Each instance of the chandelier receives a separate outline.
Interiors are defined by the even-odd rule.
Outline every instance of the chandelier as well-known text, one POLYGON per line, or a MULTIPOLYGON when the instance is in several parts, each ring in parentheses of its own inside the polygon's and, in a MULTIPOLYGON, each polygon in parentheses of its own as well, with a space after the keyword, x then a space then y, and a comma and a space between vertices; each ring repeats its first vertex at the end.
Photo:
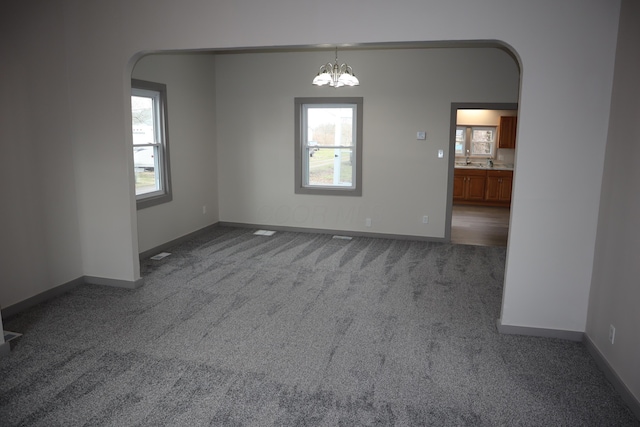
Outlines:
POLYGON ((319 71, 312 83, 314 85, 321 86, 328 85, 336 88, 343 86, 356 86, 360 84, 354 73, 352 67, 348 66, 346 63, 339 65, 337 57, 337 48, 336 46, 335 61, 333 64, 329 62, 321 66, 319 71))

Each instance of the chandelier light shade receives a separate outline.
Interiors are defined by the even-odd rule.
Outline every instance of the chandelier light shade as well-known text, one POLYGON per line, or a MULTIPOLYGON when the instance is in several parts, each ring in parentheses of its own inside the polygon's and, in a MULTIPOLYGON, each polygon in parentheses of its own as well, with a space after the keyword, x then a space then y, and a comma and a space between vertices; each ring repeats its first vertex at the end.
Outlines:
POLYGON ((352 68, 345 63, 339 64, 337 56, 337 48, 336 46, 335 63, 329 62, 321 66, 319 71, 312 83, 314 85, 321 86, 328 85, 337 88, 343 86, 358 86, 359 82, 354 73, 352 68))

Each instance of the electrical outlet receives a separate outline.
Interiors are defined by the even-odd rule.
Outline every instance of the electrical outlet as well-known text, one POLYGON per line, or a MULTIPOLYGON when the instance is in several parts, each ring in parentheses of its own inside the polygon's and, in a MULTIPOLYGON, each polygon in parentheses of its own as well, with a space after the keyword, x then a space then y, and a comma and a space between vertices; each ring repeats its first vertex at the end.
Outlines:
POLYGON ((610 325, 609 332, 609 340, 611 344, 614 344, 615 336, 615 327, 612 325, 610 325))
POLYGON ((372 226, 372 222, 371 218, 366 218, 365 221, 365 225, 366 227, 370 227, 372 226))
POLYGON ((425 215, 425 216, 422 217, 422 222, 423 224, 427 224, 429 219, 429 217, 425 215))
POLYGON ((202 213, 203 215, 206 214, 207 210, 206 205, 203 205, 202 208, 202 213))

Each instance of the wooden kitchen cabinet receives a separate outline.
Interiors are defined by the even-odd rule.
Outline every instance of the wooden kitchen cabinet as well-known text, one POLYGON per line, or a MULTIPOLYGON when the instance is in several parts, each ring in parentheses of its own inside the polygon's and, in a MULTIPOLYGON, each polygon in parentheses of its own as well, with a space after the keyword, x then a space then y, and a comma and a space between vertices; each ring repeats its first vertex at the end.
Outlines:
POLYGON ((454 188, 453 195, 454 201, 484 201, 485 195, 486 171, 482 170, 468 169, 456 169, 454 172, 454 188))
POLYGON ((495 202, 501 204, 509 204, 511 200, 512 185, 513 179, 513 171, 493 170, 487 171, 485 200, 488 202, 495 202))
POLYGON ((464 169, 462 168, 455 168, 454 174, 453 203, 458 204, 478 205, 491 206, 510 206, 513 177, 513 171, 509 170, 464 169))
POLYGON ((500 116, 500 125, 498 143, 498 148, 515 148, 516 144, 517 124, 517 116, 500 116))

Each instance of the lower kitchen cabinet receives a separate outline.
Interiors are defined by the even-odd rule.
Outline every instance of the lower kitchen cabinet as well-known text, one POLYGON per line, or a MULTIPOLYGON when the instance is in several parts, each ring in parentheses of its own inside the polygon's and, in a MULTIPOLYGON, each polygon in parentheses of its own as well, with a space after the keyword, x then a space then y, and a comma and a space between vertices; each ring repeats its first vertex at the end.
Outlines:
POLYGON ((511 198, 513 175, 513 171, 487 171, 485 200, 489 202, 495 202, 510 203, 511 198))
POLYGON ((454 200, 467 201, 484 201, 485 195, 486 171, 482 170, 468 169, 457 169, 454 173, 454 200))
POLYGON ((454 169, 454 179, 453 202, 459 204, 468 204, 494 206, 509 206, 511 199, 513 172, 505 170, 454 169))

